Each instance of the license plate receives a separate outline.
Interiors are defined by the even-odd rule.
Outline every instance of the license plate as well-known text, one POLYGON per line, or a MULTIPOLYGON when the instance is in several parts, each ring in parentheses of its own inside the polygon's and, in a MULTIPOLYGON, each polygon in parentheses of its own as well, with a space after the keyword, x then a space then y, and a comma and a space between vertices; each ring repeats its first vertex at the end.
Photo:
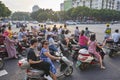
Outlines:
POLYGON ((76 67, 79 67, 81 65, 81 61, 77 61, 76 63, 76 67))

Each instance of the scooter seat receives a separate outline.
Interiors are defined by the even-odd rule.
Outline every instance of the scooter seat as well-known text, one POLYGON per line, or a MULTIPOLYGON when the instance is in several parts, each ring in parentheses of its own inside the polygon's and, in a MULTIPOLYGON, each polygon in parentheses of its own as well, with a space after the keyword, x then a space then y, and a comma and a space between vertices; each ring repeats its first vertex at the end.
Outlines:
POLYGON ((71 48, 74 49, 72 50, 79 51, 79 48, 71 48))
POLYGON ((40 77, 44 75, 44 71, 42 70, 40 70, 31 68, 27 70, 27 76, 31 78, 35 78, 39 79, 40 77))
POLYGON ((89 54, 80 54, 83 56, 92 56, 89 54))
POLYGON ((44 74, 44 71, 42 70, 35 69, 31 67, 30 66, 30 70, 33 70, 34 72, 38 72, 42 74, 44 74))

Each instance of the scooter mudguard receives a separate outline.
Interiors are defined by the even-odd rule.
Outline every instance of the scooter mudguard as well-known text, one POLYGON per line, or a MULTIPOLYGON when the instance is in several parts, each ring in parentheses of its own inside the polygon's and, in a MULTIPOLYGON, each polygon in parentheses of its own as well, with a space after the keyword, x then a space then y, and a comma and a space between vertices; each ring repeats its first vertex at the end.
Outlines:
POLYGON ((79 67, 81 65, 81 61, 78 60, 76 63, 76 67, 79 67))

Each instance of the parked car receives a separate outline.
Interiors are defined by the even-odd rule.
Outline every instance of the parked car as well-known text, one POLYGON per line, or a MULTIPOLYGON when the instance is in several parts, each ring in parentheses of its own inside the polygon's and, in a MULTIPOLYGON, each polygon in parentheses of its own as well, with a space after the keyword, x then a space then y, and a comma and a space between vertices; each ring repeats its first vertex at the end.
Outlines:
POLYGON ((27 24, 25 23, 17 22, 16 24, 16 28, 25 27, 27 27, 27 24))
POLYGON ((37 21, 32 21, 33 24, 39 24, 39 22, 37 21))
POLYGON ((46 24, 51 25, 55 24, 54 23, 53 21, 46 21, 46 24))
POLYGON ((64 23, 67 25, 76 25, 77 23, 71 20, 67 21, 64 23))
POLYGON ((76 24, 80 24, 81 23, 77 21, 76 24))

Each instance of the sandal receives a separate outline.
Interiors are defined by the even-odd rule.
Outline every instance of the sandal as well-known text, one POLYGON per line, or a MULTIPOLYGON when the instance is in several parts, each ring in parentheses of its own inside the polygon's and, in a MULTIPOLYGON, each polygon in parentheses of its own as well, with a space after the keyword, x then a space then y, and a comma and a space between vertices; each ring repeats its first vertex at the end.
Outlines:
POLYGON ((102 69, 104 69, 102 70, 106 69, 103 65, 101 68, 102 69))

